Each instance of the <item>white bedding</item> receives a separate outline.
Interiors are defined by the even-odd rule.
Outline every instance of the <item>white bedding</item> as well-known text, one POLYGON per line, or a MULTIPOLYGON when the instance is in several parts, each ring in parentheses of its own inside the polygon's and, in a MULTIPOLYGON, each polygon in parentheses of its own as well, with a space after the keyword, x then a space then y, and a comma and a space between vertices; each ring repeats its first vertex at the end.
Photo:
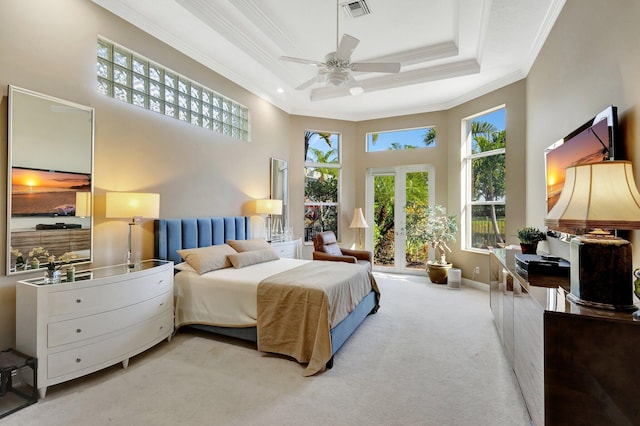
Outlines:
POLYGON ((261 263, 238 269, 232 267, 209 272, 201 275, 191 271, 181 271, 174 277, 176 302, 175 307, 175 327, 191 324, 202 324, 229 327, 244 327, 257 326, 257 286, 263 279, 275 274, 294 268, 311 261, 309 260, 282 258, 278 260, 261 263))

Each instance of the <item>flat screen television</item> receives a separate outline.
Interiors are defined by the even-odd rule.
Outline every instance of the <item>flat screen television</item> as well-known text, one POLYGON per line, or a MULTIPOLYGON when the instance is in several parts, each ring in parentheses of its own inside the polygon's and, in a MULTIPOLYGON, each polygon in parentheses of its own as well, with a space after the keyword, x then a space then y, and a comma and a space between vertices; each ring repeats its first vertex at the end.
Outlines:
POLYGON ((11 216, 43 216, 47 217, 68 216, 75 216, 76 204, 76 192, 91 192, 91 174, 49 170, 45 170, 17 167, 12 167, 11 172, 12 191, 11 196, 11 216))
POLYGON ((565 179, 565 169, 571 166, 594 163, 603 161, 623 159, 619 141, 617 115, 617 107, 610 106, 562 139, 548 147, 545 151, 545 164, 547 211, 550 211, 557 201, 564 185, 565 179))

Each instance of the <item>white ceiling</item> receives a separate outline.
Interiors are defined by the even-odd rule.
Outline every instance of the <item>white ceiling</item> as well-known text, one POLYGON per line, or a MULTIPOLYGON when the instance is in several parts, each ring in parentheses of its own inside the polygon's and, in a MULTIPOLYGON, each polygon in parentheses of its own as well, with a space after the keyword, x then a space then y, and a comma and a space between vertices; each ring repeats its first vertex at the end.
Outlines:
POLYGON ((372 14, 352 19, 337 9, 335 0, 93 0, 94 2, 289 113, 355 121, 447 109, 521 79, 526 76, 566 0, 366 0, 372 14), (401 62, 402 68, 399 74, 353 73, 365 92, 353 97, 346 88, 328 88, 318 83, 303 91, 293 89, 316 75, 317 69, 312 66, 278 60, 282 55, 322 61, 327 53, 335 51, 338 30, 340 38, 345 32, 361 40, 352 56, 352 62, 401 62))

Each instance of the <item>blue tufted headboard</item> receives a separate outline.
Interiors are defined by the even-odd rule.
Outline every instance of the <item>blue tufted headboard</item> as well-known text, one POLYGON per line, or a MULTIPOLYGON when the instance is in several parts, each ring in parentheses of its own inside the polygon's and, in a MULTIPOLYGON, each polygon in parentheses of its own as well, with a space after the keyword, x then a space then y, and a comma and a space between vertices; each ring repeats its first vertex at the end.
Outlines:
POLYGON ((155 220, 154 227, 155 240, 154 245, 155 259, 170 260, 177 264, 182 261, 181 257, 177 254, 177 250, 198 247, 204 247, 212 245, 223 244, 230 239, 236 239, 241 240, 250 239, 250 217, 239 216, 235 217, 218 217, 175 219, 161 219, 155 220))

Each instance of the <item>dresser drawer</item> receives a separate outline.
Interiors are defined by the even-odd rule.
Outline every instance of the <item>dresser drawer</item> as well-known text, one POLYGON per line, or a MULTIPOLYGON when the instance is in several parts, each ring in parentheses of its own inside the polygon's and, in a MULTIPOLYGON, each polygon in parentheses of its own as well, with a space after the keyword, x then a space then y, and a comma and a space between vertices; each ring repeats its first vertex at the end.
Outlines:
POLYGON ((271 245, 274 251, 282 258, 299 258, 299 249, 301 245, 301 239, 296 240, 280 242, 272 242, 271 245))
POLYGON ((140 323, 172 310, 172 292, 167 292, 148 300, 115 310, 93 315, 48 324, 47 344, 49 348, 80 341, 98 336, 122 329, 134 324, 140 323))
POLYGON ((171 271, 166 271, 139 277, 134 280, 126 279, 114 283, 48 293, 48 316, 71 314, 85 314, 100 311, 111 310, 137 303, 167 292, 172 289, 172 280, 171 271))
POLYGON ((169 313, 138 324, 125 330, 120 334, 93 344, 53 354, 47 355, 47 375, 49 379, 89 369, 104 363, 100 368, 120 362, 127 358, 129 354, 135 354, 137 349, 161 340, 165 337, 170 336, 173 330, 173 315, 169 313))

